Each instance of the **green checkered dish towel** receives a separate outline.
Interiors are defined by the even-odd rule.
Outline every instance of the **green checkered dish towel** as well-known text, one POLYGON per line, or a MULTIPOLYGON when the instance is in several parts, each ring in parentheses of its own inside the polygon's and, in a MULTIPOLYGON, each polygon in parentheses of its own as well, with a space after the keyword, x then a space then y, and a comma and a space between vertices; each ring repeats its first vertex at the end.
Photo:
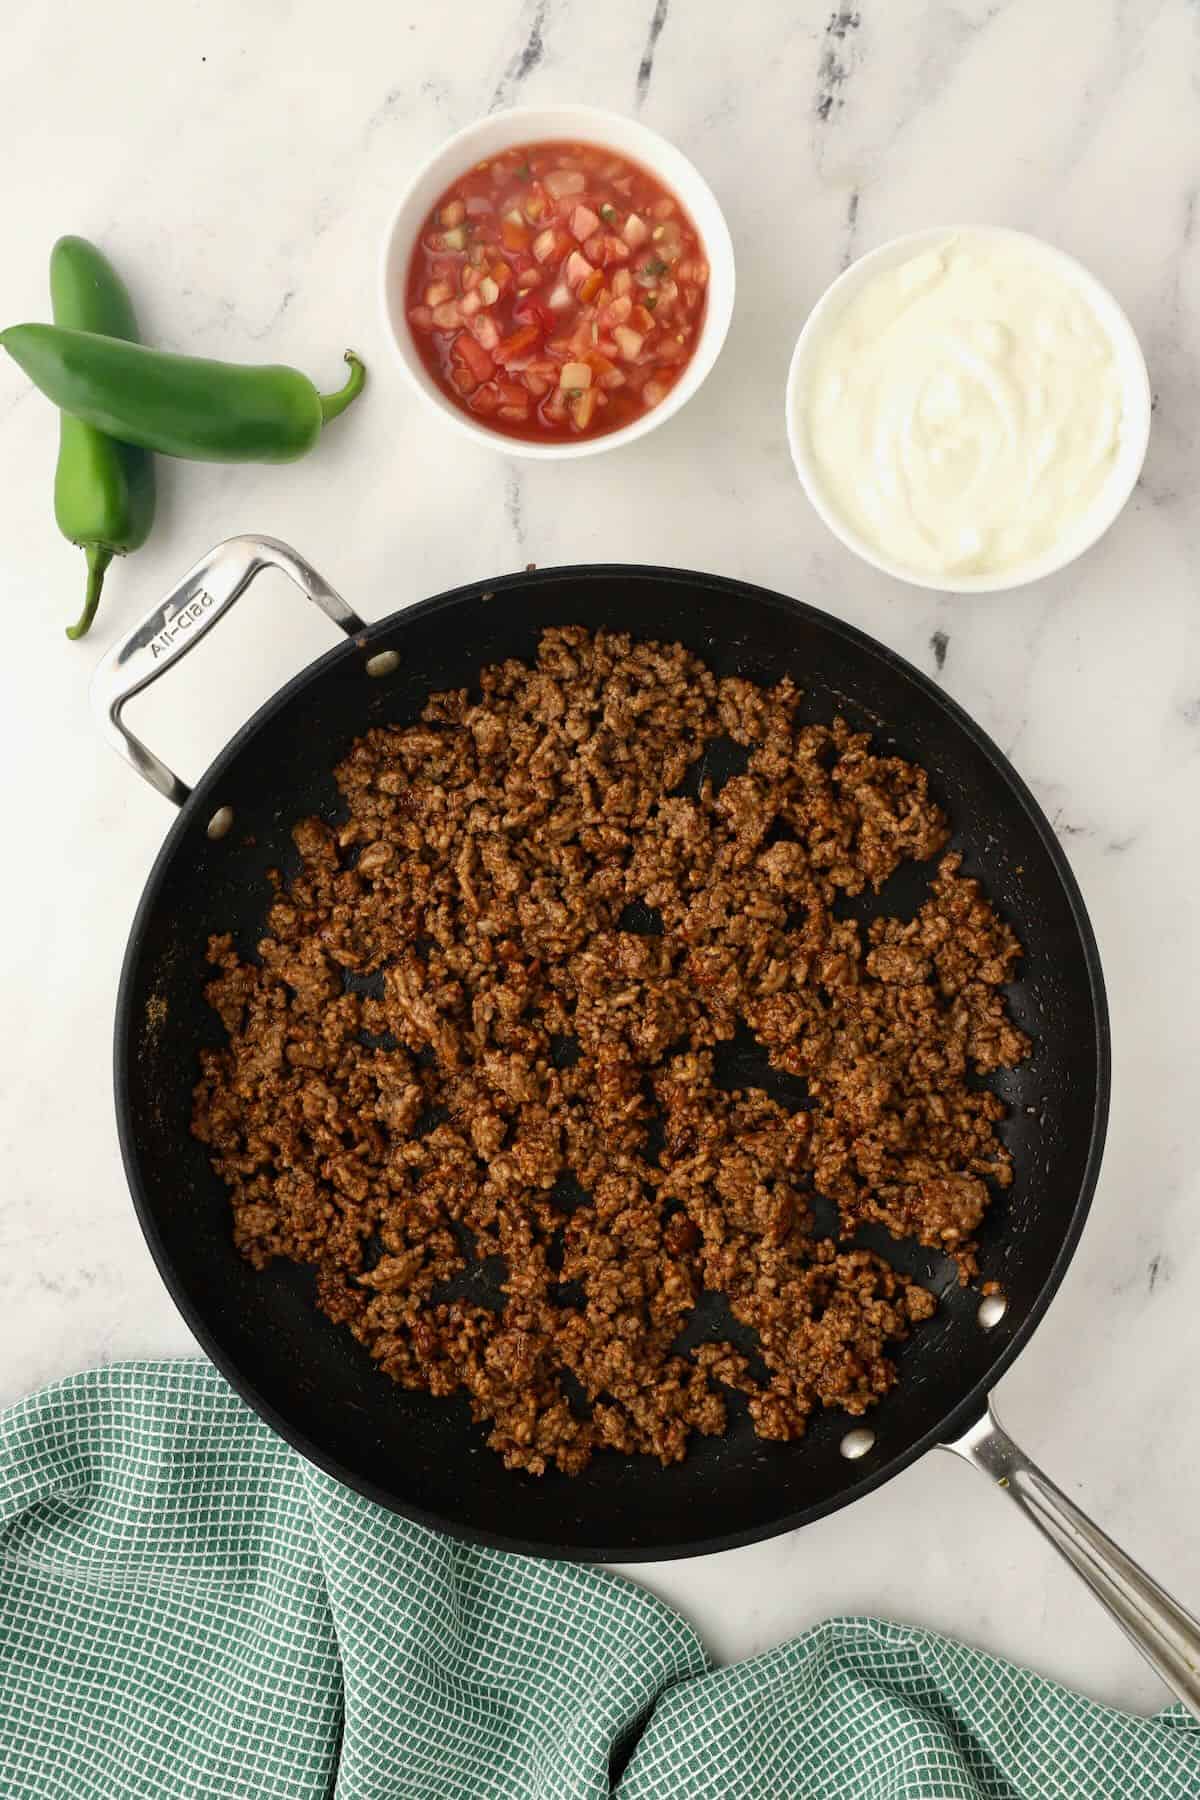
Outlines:
POLYGON ((129 1363, 62 1381, 0 1415, 0 1794, 7 1800, 592 1800, 1011 1800, 1056 1795, 1078 1800, 1196 1800, 1200 1793, 1200 1728, 1179 1707, 1140 1720, 1087 1701, 1045 1680, 926 1632, 867 1619, 837 1619, 749 1663, 713 1671, 689 1625, 647 1592, 596 1570, 467 1547, 383 1511, 312 1468, 251 1414, 207 1363, 185 1360, 129 1363))

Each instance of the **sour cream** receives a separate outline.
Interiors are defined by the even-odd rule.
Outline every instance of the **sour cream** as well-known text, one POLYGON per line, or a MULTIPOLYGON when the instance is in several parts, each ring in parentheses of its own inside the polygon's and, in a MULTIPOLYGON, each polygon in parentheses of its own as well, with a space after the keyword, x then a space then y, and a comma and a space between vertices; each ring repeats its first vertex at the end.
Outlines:
POLYGON ((1027 565, 1062 542, 1095 504, 1113 473, 1123 437, 1123 382, 1112 337, 1066 264, 1018 233, 955 234, 868 278, 816 337, 798 393, 796 426, 804 434, 815 486, 824 504, 885 562, 920 577, 995 575, 1027 565))

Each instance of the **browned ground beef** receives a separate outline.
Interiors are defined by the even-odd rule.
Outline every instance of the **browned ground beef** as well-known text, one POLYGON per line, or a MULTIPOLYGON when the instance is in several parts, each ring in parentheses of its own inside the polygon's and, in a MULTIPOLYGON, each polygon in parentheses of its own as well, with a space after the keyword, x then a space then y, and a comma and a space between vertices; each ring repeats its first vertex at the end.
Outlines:
POLYGON ((951 1254, 968 1280, 991 1182, 1010 1182, 1010 1159, 994 1133, 1004 1105, 966 1078, 1017 1064, 1029 1050, 1002 997, 1020 945, 947 853, 915 918, 858 923, 834 915, 835 899, 880 886, 904 860, 936 858, 948 831, 920 768, 874 751, 844 723, 798 726, 795 688, 718 679, 685 649, 566 627, 544 634, 535 667, 514 661, 482 671, 479 701, 463 690, 431 696, 419 725, 370 730, 336 771, 347 822, 300 821, 292 833, 303 867, 278 888, 254 962, 214 937, 209 998, 228 1030, 228 1047, 204 1054, 192 1125, 230 1191, 237 1246, 257 1268, 280 1256, 316 1266, 319 1301, 401 1385, 467 1398, 510 1467, 579 1471, 599 1447, 681 1459, 691 1432, 721 1433, 729 1388, 743 1388, 759 1435, 793 1440, 818 1405, 861 1413, 896 1380, 888 1349, 935 1309, 931 1293, 847 1240, 863 1220, 951 1254), (730 1092, 714 1082, 714 1051, 744 1021, 776 1070, 804 1079, 811 1103, 793 1111, 755 1088, 730 1092), (676 1339, 706 1287, 757 1337, 755 1356, 720 1341, 681 1351, 676 1339), (718 735, 746 747, 746 771, 686 799, 673 792, 718 735), (491 1257, 504 1302, 489 1306, 462 1272, 491 1257), (842 1241, 815 1234, 812 1194, 837 1203, 842 1241), (661 935, 626 928, 635 901, 661 918, 661 935))

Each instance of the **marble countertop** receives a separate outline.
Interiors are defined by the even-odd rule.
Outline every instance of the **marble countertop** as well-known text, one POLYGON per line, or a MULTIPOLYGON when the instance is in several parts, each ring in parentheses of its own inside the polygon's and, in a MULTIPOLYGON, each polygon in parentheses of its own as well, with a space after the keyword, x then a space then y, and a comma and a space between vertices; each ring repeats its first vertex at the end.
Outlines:
MULTIPOLYGON (((52 7, 21 0, 7 11, 0 105, 6 151, 4 320, 46 316, 46 254, 60 231, 102 242, 131 280, 147 336, 186 352, 295 362, 329 383, 349 342, 371 363, 371 393, 310 460, 286 469, 164 465, 154 542, 112 575, 97 626, 81 647, 61 636, 81 597, 81 561, 52 524, 55 416, 9 364, 0 367, 4 735, 7 757, 4 1008, 0 1074, 0 1402, 89 1363, 193 1348, 135 1227, 115 1141, 109 1071, 111 1015, 124 937, 171 809, 99 743, 86 700, 94 662, 213 542, 242 531, 290 540, 367 616, 533 561, 642 560, 710 568, 790 592, 855 622, 936 676, 1009 753, 1050 814, 1079 876, 1101 943, 1113 1015, 1115 1070, 1111 1133, 1093 1216, 1057 1302, 1000 1392, 1004 1419, 1063 1486, 1199 1611, 1200 1172, 1188 1125, 1200 1101, 1200 952, 1193 884, 1200 874, 1200 445, 1200 241, 1196 233, 1200 14, 1189 0, 1059 0, 867 0, 831 13, 829 0, 759 0, 731 16, 716 0, 463 0, 449 8, 400 0, 262 0, 259 5, 52 7), (968 600, 908 589, 857 564, 805 505, 788 461, 780 402, 790 349, 809 305, 850 257, 900 230, 965 219, 1021 226, 1062 244, 1114 288, 1144 341, 1157 400, 1145 478, 1115 530, 1077 566, 1025 592, 968 600), (583 464, 525 464, 466 444, 421 409, 389 359, 375 307, 375 259, 386 218, 416 159, 483 110, 522 100, 580 99, 639 113, 695 159, 724 203, 739 258, 739 300, 726 350, 700 396, 650 440, 583 464)), ((873 1611, 945 1630, 1134 1709, 1160 1703, 1158 1683, 1033 1531, 967 1467, 936 1453, 858 1505, 799 1533, 734 1553, 636 1572, 695 1619, 718 1658, 752 1654, 834 1611, 873 1611)), ((197 773, 246 714, 331 637, 273 576, 136 713, 137 726, 184 775, 197 773)))

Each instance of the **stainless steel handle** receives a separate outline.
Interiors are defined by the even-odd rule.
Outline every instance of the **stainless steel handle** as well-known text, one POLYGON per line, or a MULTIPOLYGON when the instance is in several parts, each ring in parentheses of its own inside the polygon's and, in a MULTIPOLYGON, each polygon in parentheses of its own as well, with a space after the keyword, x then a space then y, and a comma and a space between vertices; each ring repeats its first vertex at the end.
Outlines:
POLYGON ((103 733, 120 755, 161 794, 181 807, 192 790, 127 728, 121 713, 128 700, 160 677, 218 621, 262 570, 275 567, 287 575, 303 594, 350 637, 365 629, 364 622, 304 559, 286 544, 271 538, 244 536, 228 539, 200 560, 160 604, 101 660, 91 683, 91 696, 103 733))
POLYGON ((956 1453, 992 1479, 1014 1501, 1083 1580, 1159 1676, 1192 1713, 1200 1720, 1200 1624, 1091 1521, 1036 1465, 1005 1432, 990 1405, 987 1414, 959 1437, 941 1447, 956 1453))

